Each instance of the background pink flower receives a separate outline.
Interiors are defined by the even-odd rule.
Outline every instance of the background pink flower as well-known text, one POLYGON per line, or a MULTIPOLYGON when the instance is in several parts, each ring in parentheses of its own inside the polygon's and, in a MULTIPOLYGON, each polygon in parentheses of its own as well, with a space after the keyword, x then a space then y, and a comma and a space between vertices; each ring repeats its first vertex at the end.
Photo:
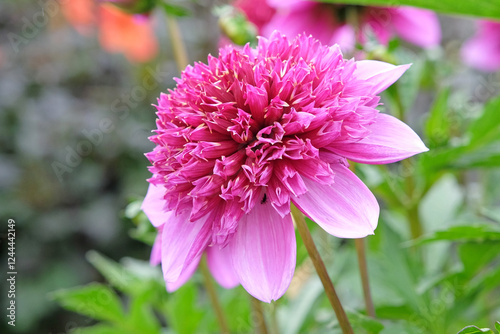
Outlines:
POLYGON ((470 66, 483 71, 495 71, 500 69, 500 22, 485 21, 478 21, 478 30, 474 36, 464 43, 461 52, 462 58, 465 63, 470 66))
POLYGON ((254 22, 260 29, 261 34, 268 36, 276 29, 292 37, 302 33, 311 34, 325 44, 339 44, 344 51, 353 51, 356 42, 365 43, 367 34, 373 34, 380 43, 386 45, 392 37, 397 36, 415 45, 427 48, 437 46, 440 42, 441 32, 437 15, 431 11, 409 7, 395 7, 391 8, 375 7, 365 7, 327 4, 313 1, 295 0, 267 0, 268 7, 272 8, 272 12, 264 7, 261 12, 274 13, 264 25, 262 18, 263 13, 258 24, 253 13, 256 7, 252 5, 254 1, 240 0, 234 4, 246 13, 250 21, 254 22), (354 12, 360 27, 354 27, 346 18, 354 12))
POLYGON ((157 146, 147 156, 151 163, 151 184, 142 208, 160 232, 153 254, 153 262, 161 260, 164 277, 168 286, 178 287, 192 275, 203 253, 207 253, 215 277, 222 285, 233 286, 238 282, 253 296, 267 302, 280 298, 290 283, 295 269, 296 243, 290 208, 292 203, 330 234, 346 238, 359 238, 373 233, 378 221, 379 207, 373 194, 348 168, 347 160, 373 164, 391 163, 427 150, 418 136, 405 124, 393 117, 378 112, 379 94, 401 76, 410 65, 396 66, 381 62, 344 60, 339 48, 321 45, 316 39, 302 35, 290 41, 276 31, 269 40, 260 39, 257 49, 228 47, 221 50, 219 58, 209 57, 208 64, 198 63, 186 68, 175 89, 159 97, 156 134, 150 138, 157 146))

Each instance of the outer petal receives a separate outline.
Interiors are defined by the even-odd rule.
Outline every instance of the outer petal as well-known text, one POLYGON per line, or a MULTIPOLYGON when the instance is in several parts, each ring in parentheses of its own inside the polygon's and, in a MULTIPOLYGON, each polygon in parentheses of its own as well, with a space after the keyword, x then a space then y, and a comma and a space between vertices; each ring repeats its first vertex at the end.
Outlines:
POLYGON ((327 232, 335 236, 345 238, 360 238, 372 234, 378 223, 379 211, 379 206, 374 196, 361 180, 346 167, 340 164, 332 164, 331 168, 336 173, 335 178, 335 183, 328 185, 323 185, 304 177, 304 181, 308 189, 308 192, 298 197, 292 199, 293 203, 305 214, 323 228, 327 232))
POLYGON ((420 9, 409 7, 401 7, 397 8, 392 8, 388 9, 392 15, 392 22, 394 30, 401 38, 409 42, 422 47, 433 47, 439 45, 441 38, 441 31, 438 18, 436 14, 429 10, 420 9))
POLYGON ((196 270, 199 264, 201 258, 201 254, 200 256, 196 257, 187 267, 183 269, 180 275, 176 281, 172 282, 166 282, 166 290, 169 292, 174 292, 190 279, 196 270))
POLYGON ((150 263, 153 267, 161 263, 161 228, 160 228, 156 237, 153 245, 150 257, 150 263))
POLYGON ((149 219, 153 226, 158 228, 171 218, 172 212, 166 212, 164 209, 165 202, 163 198, 165 191, 163 186, 158 186, 150 184, 146 195, 141 206, 141 208, 149 219))
POLYGON ((385 62, 370 60, 356 61, 356 67, 355 76, 368 81, 372 83, 373 89, 371 93, 378 94, 390 86, 401 77, 401 75, 412 65, 410 64, 396 66, 385 62))
POLYGON ((205 217, 194 222, 189 222, 189 218, 190 212, 188 211, 177 216, 172 215, 169 221, 163 226, 161 244, 162 267, 164 278, 166 282, 176 282, 185 268, 189 267, 194 260, 202 254, 208 244, 211 234, 211 228, 210 224, 205 217))
POLYGON ((423 152, 428 151, 428 149, 419 137, 409 126, 392 116, 385 114, 379 113, 373 124, 368 128, 372 131, 368 136, 357 142, 353 143, 340 143, 328 146, 328 149, 335 153, 348 159, 357 162, 369 164, 385 164, 395 162, 423 152))
POLYGON ((230 247, 226 247, 221 250, 218 245, 213 247, 207 247, 207 260, 208 266, 213 276, 218 283, 223 287, 228 289, 236 287, 239 283, 239 281, 233 266, 230 247))
POLYGON ((257 204, 254 209, 240 220, 238 228, 230 244, 234 269, 242 286, 253 296, 265 302, 270 302, 281 297, 288 287, 292 279, 296 262, 296 242, 293 224, 290 214, 283 218, 276 212, 269 200, 263 204, 257 204))

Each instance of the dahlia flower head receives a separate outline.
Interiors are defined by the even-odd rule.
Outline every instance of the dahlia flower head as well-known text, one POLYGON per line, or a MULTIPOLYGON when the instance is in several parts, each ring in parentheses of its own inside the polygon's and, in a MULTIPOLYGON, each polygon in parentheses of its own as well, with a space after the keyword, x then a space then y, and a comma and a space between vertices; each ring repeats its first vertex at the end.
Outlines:
POLYGON ((347 159, 360 163, 381 164, 394 162, 427 150, 417 134, 396 118, 378 112, 379 94, 399 78, 410 65, 395 66, 384 62, 345 60, 338 46, 325 46, 313 38, 303 35, 290 39, 276 31, 267 39, 261 37, 255 50, 247 46, 240 49, 229 46, 220 50, 219 58, 208 56, 208 64, 200 63, 188 66, 177 81, 177 87, 158 99, 157 128, 150 138, 157 146, 146 155, 152 164, 149 168, 153 175, 142 208, 159 232, 152 251, 151 263, 161 263, 168 291, 174 291, 190 278, 204 253, 213 276, 223 287, 230 288, 240 284, 253 296, 266 302, 280 298, 290 284, 296 264, 296 239, 290 209, 291 203, 330 234, 344 238, 360 238, 372 234, 378 222, 379 207, 373 194, 348 168, 347 159))

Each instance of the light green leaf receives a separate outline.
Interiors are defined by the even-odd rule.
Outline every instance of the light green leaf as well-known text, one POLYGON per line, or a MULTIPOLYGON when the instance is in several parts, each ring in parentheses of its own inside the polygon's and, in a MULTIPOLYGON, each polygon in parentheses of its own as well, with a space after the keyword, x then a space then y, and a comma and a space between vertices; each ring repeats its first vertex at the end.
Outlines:
POLYGON ((170 320, 170 324, 177 334, 190 334, 199 332, 198 329, 201 323, 203 316, 207 311, 200 309, 196 302, 198 298, 196 286, 191 282, 189 281, 173 294, 170 297, 166 306, 168 319, 170 320))
POLYGON ((467 131, 467 137, 462 139, 462 144, 458 146, 432 150, 422 157, 421 162, 423 167, 428 170, 451 169, 459 169, 478 168, 483 167, 488 168, 500 166, 500 112, 500 96, 489 101, 480 117, 479 117, 471 123, 467 131))
POLYGON ((473 1, 467 0, 442 0, 438 1, 432 0, 399 0, 396 2, 392 0, 322 0, 322 2, 348 4, 353 5, 376 6, 411 6, 425 8, 445 14, 457 14, 500 19, 500 6, 498 2, 494 0, 473 1))
POLYGON ((464 328, 457 334, 472 334, 489 333, 494 334, 494 333, 491 329, 487 328, 479 328, 475 326, 468 326, 464 328))
POLYGON ((352 325, 357 334, 360 328, 371 334, 378 334, 384 329, 384 325, 378 321, 372 318, 357 312, 349 312, 348 310, 347 315, 352 325))
POLYGON ((479 243, 473 243, 471 242, 460 245, 458 251, 459 255, 464 267, 463 271, 468 277, 472 277, 478 273, 478 272, 486 269, 486 265, 499 255, 499 252, 498 252, 500 244, 497 242, 486 242, 479 243))
POLYGON ((278 309, 278 313, 283 333, 287 333, 294 334, 299 333, 308 315, 311 311, 315 302, 324 292, 323 287, 318 277, 313 276, 302 288, 298 296, 292 300, 289 304, 278 309))
POLYGON ((150 306, 148 302, 147 294, 146 296, 141 296, 141 298, 135 298, 131 301, 129 314, 127 318, 127 321, 130 327, 133 328, 142 334, 160 334, 160 325, 157 319, 152 311, 150 306))
POLYGON ((115 322, 122 322, 125 318, 121 303, 115 292, 107 286, 97 283, 92 283, 82 287, 78 287, 69 289, 59 290, 52 293, 51 297, 59 303, 63 307, 71 311, 82 314, 97 320, 105 320, 115 322))
POLYGON ((493 240, 500 241, 500 231, 492 228, 490 225, 467 225, 463 226, 455 226, 451 227, 447 230, 441 231, 437 231, 429 236, 425 236, 417 240, 412 244, 419 245, 425 243, 444 240, 451 241, 473 241, 480 242, 486 240, 493 240))
POLYGON ((496 321, 495 324, 495 328, 500 334, 500 321, 496 321))
POLYGON ((447 143, 449 139, 450 135, 450 124, 448 114, 448 100, 450 91, 448 88, 441 91, 437 96, 431 108, 430 113, 425 126, 425 136, 429 138, 431 146, 439 146, 447 143))
POLYGON ((470 135, 470 140, 471 144, 475 145, 479 145, 490 142, 500 140, 500 96, 491 100, 487 103, 481 116, 474 121, 470 126, 468 130, 468 134, 470 135))
POLYGON ((133 286, 137 284, 141 284, 142 283, 127 270, 123 266, 112 260, 106 257, 95 251, 89 251, 86 255, 87 259, 106 279, 111 285, 120 290, 124 292, 133 292, 133 286))
POLYGON ((71 330, 71 334, 122 334, 124 333, 123 329, 109 325, 99 324, 98 325, 87 327, 78 328, 72 331, 71 330))

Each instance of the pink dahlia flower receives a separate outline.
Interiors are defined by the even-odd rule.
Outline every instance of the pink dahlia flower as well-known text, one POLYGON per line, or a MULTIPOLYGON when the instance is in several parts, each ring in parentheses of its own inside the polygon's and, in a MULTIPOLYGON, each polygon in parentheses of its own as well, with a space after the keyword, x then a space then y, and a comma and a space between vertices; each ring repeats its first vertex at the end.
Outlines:
POLYGON ((426 48, 437 46, 440 42, 441 32, 437 15, 432 11, 410 7, 365 7, 327 4, 318 2, 301 0, 266 0, 270 9, 262 11, 275 14, 267 20, 266 25, 262 19, 267 16, 262 14, 258 16, 254 15, 255 9, 254 0, 239 0, 234 5, 247 14, 248 18, 258 26, 262 35, 268 36, 275 30, 279 30, 287 35, 292 37, 304 32, 312 35, 325 44, 339 44, 344 51, 353 51, 356 42, 365 43, 367 34, 372 34, 382 44, 386 45, 393 36, 397 36, 415 45, 426 48), (351 13, 356 13, 356 19, 359 23, 359 27, 352 27, 345 18, 351 13), (359 28, 359 33, 354 31, 359 28))
POLYGON ((484 21, 479 21, 478 24, 479 28, 476 34, 470 39, 464 43, 461 52, 463 61, 468 65, 477 69, 488 72, 489 71, 496 71, 500 69, 500 22, 484 21))
POLYGON ((373 194, 348 168, 347 159, 361 163, 378 164, 391 163, 427 150, 417 134, 396 118, 378 112, 379 94, 399 78, 410 65, 395 66, 384 62, 344 60, 338 46, 327 47, 311 37, 301 35, 290 41, 276 31, 269 40, 261 38, 256 49, 228 47, 220 50, 219 58, 209 56, 208 64, 198 63, 187 67, 175 88, 159 98, 156 134, 149 138, 157 145, 148 155, 153 176, 142 208, 159 232, 153 252, 153 262, 161 262, 168 290, 175 290, 191 276, 205 251, 214 277, 223 286, 230 287, 239 283, 253 296, 267 302, 278 299, 286 290, 293 276, 296 258, 296 242, 290 207, 292 203, 330 234, 346 238, 360 238, 373 233, 378 221, 379 207, 373 194))

